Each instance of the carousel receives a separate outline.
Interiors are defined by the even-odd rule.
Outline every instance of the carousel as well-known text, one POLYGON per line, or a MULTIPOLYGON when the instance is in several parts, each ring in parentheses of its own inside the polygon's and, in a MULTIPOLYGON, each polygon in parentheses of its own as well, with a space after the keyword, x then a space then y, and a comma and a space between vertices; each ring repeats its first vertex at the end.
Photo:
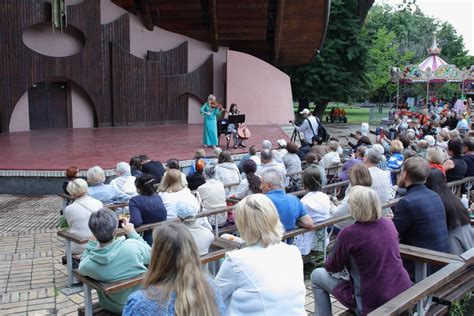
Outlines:
POLYGON ((474 83, 474 64, 468 68, 459 69, 456 65, 449 64, 440 57, 441 49, 437 46, 436 34, 433 34, 433 42, 431 47, 427 49, 428 57, 419 64, 405 66, 402 71, 399 67, 391 67, 390 72, 391 81, 397 83, 396 109, 398 110, 406 106, 406 104, 400 104, 400 85, 413 84, 426 84, 426 94, 425 105, 429 105, 430 93, 434 94, 439 86, 445 83, 459 83, 461 90, 461 97, 458 101, 465 99, 466 88, 474 83))

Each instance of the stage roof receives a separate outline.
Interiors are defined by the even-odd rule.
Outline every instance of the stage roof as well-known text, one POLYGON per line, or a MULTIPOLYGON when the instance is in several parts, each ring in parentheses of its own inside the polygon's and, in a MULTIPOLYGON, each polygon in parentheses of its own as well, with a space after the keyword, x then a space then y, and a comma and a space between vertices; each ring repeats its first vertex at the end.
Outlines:
POLYGON ((226 46, 233 50, 250 54, 278 66, 289 65, 297 65, 309 63, 313 57, 322 47, 326 32, 329 14, 330 0, 300 0, 296 1, 274 0, 210 0, 206 1, 196 0, 111 0, 116 4, 136 15, 141 17, 147 29, 152 30, 154 26, 190 37, 197 40, 210 43, 213 50, 217 51, 219 46, 226 46))

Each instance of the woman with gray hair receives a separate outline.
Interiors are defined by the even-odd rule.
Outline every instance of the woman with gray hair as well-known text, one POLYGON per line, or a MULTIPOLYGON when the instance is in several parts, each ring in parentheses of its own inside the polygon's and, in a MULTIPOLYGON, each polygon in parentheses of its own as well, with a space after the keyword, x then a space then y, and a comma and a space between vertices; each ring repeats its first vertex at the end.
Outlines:
POLYGON ((95 166, 88 169, 87 174, 87 181, 89 185, 88 192, 90 196, 99 200, 105 205, 116 203, 122 203, 127 201, 132 197, 120 191, 112 185, 108 184, 104 184, 105 180, 105 174, 102 168, 98 166, 95 166))
MULTIPOLYGON (((366 154, 363 161, 365 165, 368 169, 372 178, 372 184, 371 188, 376 192, 380 201, 382 205, 387 203, 391 198, 394 193, 393 188, 392 190, 391 176, 390 172, 382 170, 378 167, 381 157, 380 152, 372 148, 371 148, 366 151, 366 154)), ((383 209, 384 215, 392 215, 391 209, 387 207, 383 209)))
MULTIPOLYGON (((72 180, 68 183, 67 190, 69 194, 74 200, 74 202, 66 207, 63 213, 70 228, 69 232, 75 235, 80 239, 87 238, 92 234, 87 224, 91 214, 95 212, 103 207, 103 202, 91 197, 87 194, 88 188, 87 181, 77 178, 72 180)), ((75 243, 72 243, 72 253, 76 255, 81 254, 86 246, 75 243)))
POLYGON ((131 175, 131 168, 129 164, 125 162, 119 162, 116 166, 115 172, 117 177, 112 180, 110 184, 114 186, 117 190, 129 195, 133 196, 137 195, 137 190, 135 184, 135 179, 137 178, 131 175))
MULTIPOLYGON (((118 219, 116 214, 111 209, 103 208, 91 215, 88 225, 93 235, 87 245, 78 268, 81 275, 89 277, 99 281, 108 282, 114 282, 134 277, 146 272, 151 256, 151 248, 134 229, 134 225, 130 223, 125 218, 122 227, 127 236, 116 237, 118 225, 118 219)), ((141 284, 110 294, 97 290, 100 305, 105 309, 114 313, 121 313, 127 301, 128 296, 133 292, 140 288, 141 284)))
MULTIPOLYGON (((215 172, 215 164, 208 164, 204 169, 204 176, 206 181, 203 185, 199 186, 197 190, 201 203, 203 212, 222 209, 227 206, 226 201, 226 194, 225 189, 223 183, 215 179, 214 180, 215 172)), ((215 226, 216 224, 220 227, 226 224, 228 216, 227 213, 224 212, 217 214, 217 223, 216 220, 216 216, 212 216, 208 218, 211 225, 215 226)))
POLYGON ((271 200, 263 194, 254 194, 244 198, 235 208, 235 217, 238 230, 241 236, 246 242, 247 248, 228 252, 215 280, 221 291, 223 299, 226 304, 226 315, 281 315, 306 316, 305 305, 305 290, 302 259, 299 251, 295 246, 280 242, 284 232, 277 210, 271 200))

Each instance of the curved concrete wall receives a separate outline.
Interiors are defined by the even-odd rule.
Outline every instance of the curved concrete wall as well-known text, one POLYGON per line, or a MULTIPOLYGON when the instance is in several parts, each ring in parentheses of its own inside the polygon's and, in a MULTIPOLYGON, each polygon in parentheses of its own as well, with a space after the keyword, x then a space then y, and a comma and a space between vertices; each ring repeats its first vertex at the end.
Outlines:
POLYGON ((15 106, 11 116, 9 127, 9 131, 11 132, 30 131, 29 114, 28 92, 26 91, 19 100, 15 106))
POLYGON ((287 124, 289 120, 294 118, 291 84, 289 76, 279 70, 275 67, 259 59, 247 54, 234 51, 228 50, 227 55, 227 99, 226 103, 229 107, 233 102, 237 104, 241 113, 246 114, 246 120, 247 124, 255 125, 278 124, 287 124))

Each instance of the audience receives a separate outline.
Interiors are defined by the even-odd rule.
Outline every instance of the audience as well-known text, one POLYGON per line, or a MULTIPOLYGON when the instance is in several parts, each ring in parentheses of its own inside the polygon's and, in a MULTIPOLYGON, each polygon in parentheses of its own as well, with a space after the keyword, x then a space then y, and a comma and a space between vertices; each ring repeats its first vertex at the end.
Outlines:
MULTIPOLYGON (((133 225, 125 219, 122 227, 128 236, 115 237, 118 225, 118 219, 116 213, 107 208, 103 208, 91 214, 88 224, 93 236, 88 243, 84 252, 78 269, 81 275, 89 277, 99 281, 108 282, 114 282, 137 276, 148 271, 146 266, 150 263, 151 250, 150 247, 135 230, 133 225)), ((109 294, 98 291, 99 304, 106 310, 115 313, 121 313, 127 301, 128 296, 142 286, 140 284, 109 294)))
POLYGON ((445 162, 443 166, 446 172, 446 176, 447 182, 457 181, 458 180, 462 180, 465 176, 468 168, 467 164, 463 158, 462 154, 463 146, 463 142, 461 138, 454 138, 448 141, 448 154, 451 158, 445 162))
POLYGON ((180 201, 194 206, 199 209, 199 204, 197 199, 191 192, 182 182, 181 171, 174 169, 169 169, 163 179, 163 180, 159 188, 159 194, 161 197, 167 211, 167 219, 172 219, 177 218, 176 204, 180 201))
POLYGON ((342 165, 341 172, 339 173, 339 177, 342 181, 346 181, 349 180, 349 173, 352 167, 363 162, 363 159, 367 150, 367 146, 358 146, 357 147, 354 153, 351 158, 342 165))
POLYGON ((314 315, 319 316, 332 315, 331 303, 329 295, 330 293, 345 306, 356 312, 357 315, 366 315, 410 287, 411 283, 408 275, 403 266, 400 254, 398 236, 397 232, 391 220, 382 217, 381 205, 376 193, 370 188, 355 185, 350 192, 349 209, 356 222, 342 230, 337 236, 336 243, 325 263, 325 268, 318 268, 311 274, 315 311, 314 315), (351 279, 343 273, 347 269, 351 279))
POLYGON ((130 161, 131 173, 132 176, 137 177, 141 176, 143 174, 141 170, 141 161, 139 157, 137 156, 133 156, 130 161))
POLYGON ((446 221, 448 232, 449 252, 456 255, 459 255, 468 250, 474 247, 474 231, 470 223, 469 211, 464 207, 459 198, 455 196, 451 189, 446 184, 445 176, 438 169, 431 169, 427 180, 426 185, 429 189, 437 193, 444 205, 446 216, 446 221))
POLYGON ((398 186, 407 189, 407 193, 405 197, 401 199, 395 209, 393 220, 399 234, 401 243, 432 250, 444 252, 449 252, 448 234, 447 230, 445 210, 444 206, 438 194, 426 188, 425 183, 430 171, 428 164, 425 160, 419 157, 413 157, 406 160, 398 181, 398 186))
POLYGON ((162 179, 165 172, 165 169, 160 161, 152 161, 147 155, 143 154, 139 156, 141 165, 141 171, 144 173, 151 174, 156 179, 157 183, 160 183, 162 179))
MULTIPOLYGON (((319 169, 313 167, 309 167, 304 170, 302 178, 303 187, 307 193, 304 196, 301 200, 304 208, 314 223, 326 220, 331 217, 330 211, 332 204, 328 195, 320 191, 321 189, 321 178, 319 169)), ((312 248, 315 235, 315 230, 302 235, 298 235, 295 239, 295 244, 299 249, 302 255, 306 255, 309 254, 312 248)), ((326 245, 329 241, 324 232, 323 237, 326 245)))
MULTIPOLYGON (((364 164, 368 169, 371 175, 372 179, 372 184, 371 188, 376 192, 380 201, 382 205, 386 204, 391 198, 392 192, 391 175, 389 171, 385 171, 379 168, 378 165, 381 159, 380 152, 373 148, 368 149, 364 158, 364 164)), ((383 216, 392 214, 391 209, 387 207, 383 209, 383 216)))
POLYGON ((133 196, 137 194, 137 190, 135 186, 135 179, 137 178, 131 175, 131 169, 130 165, 125 162, 119 162, 116 166, 115 172, 116 174, 116 178, 112 180, 110 184, 114 186, 117 190, 129 195, 133 196))
POLYGON ((433 148, 428 148, 426 152, 426 159, 428 163, 430 168, 434 169, 438 169, 445 177, 445 171, 443 165, 445 154, 441 149, 436 147, 431 147, 433 148))
POLYGON ((144 281, 143 289, 134 293, 130 296, 123 312, 124 316, 173 315, 208 316, 224 315, 224 306, 220 292, 211 278, 207 276, 201 265, 197 247, 190 232, 180 224, 174 223, 167 223, 154 231, 154 242, 149 270, 144 281))
MULTIPOLYGON (((201 200, 202 208, 204 212, 216 210, 226 207, 226 194, 224 184, 218 180, 214 179, 215 173, 215 164, 209 164, 204 168, 204 172, 206 183, 198 187, 197 191, 201 200)), ((221 227, 226 224, 228 217, 227 213, 224 212, 217 214, 217 223, 216 220, 216 216, 212 216, 208 218, 210 224, 214 226, 217 225, 221 227)))
MULTIPOLYGON (((154 177, 148 174, 144 174, 136 179, 135 184, 139 195, 130 199, 129 203, 130 221, 136 228, 146 224, 154 223, 164 221, 167 219, 167 211, 161 197, 155 192, 154 185, 156 181, 154 177)), ((146 231, 143 236, 144 240, 150 245, 152 245, 152 231, 146 231)))
POLYGON ((194 205, 185 203, 177 202, 177 215, 180 220, 185 226, 192 235, 197 247, 198 253, 201 256, 205 255, 209 252, 209 248, 212 243, 214 239, 214 236, 210 229, 204 227, 200 225, 197 221, 196 217, 199 210, 194 205))
POLYGON ((246 177, 242 181, 238 189, 235 198, 241 199, 248 195, 256 193, 260 193, 262 192, 260 188, 261 184, 260 177, 255 174, 257 170, 257 164, 252 160, 247 160, 243 165, 243 171, 246 177))
POLYGON ((67 187, 70 181, 74 180, 74 179, 78 178, 79 170, 77 166, 71 166, 66 169, 66 177, 68 179, 64 182, 62 187, 65 194, 68 195, 69 195, 68 190, 67 192, 67 187))
POLYGON ((260 169, 257 170, 257 175, 262 176, 262 175, 266 170, 273 169, 278 170, 278 171, 282 177, 282 178, 286 180, 286 169, 283 164, 278 163, 273 160, 273 155, 271 151, 271 150, 266 149, 262 151, 260 156, 262 165, 260 169))
POLYGON ((466 172, 465 177, 473 177, 474 175, 474 137, 465 137, 463 143, 464 141, 464 153, 463 160, 466 162, 467 168, 466 172))
POLYGON ((104 184, 106 178, 103 169, 98 166, 95 166, 87 170, 87 181, 89 185, 88 191, 88 195, 100 201, 105 205, 116 203, 124 203, 130 199, 130 195, 124 193, 120 191, 114 186, 110 184, 104 184))
POLYGON ((294 315, 306 316, 305 305, 305 297, 306 291, 303 272, 303 261, 297 248, 280 242, 284 231, 273 203, 265 196, 261 194, 255 194, 246 197, 237 204, 235 211, 236 224, 241 237, 245 240, 247 247, 243 249, 228 252, 226 257, 216 277, 216 283, 222 293, 223 299, 226 304, 226 315, 294 315))
MULTIPOLYGON (((326 169, 340 164, 342 149, 337 140, 331 140, 327 147, 321 142, 305 151, 306 167, 302 173, 301 152, 296 143, 278 139, 279 150, 273 150, 269 139, 262 142, 263 150, 259 156, 254 145, 236 167, 228 151, 216 152, 218 159, 205 161, 203 150, 198 150, 187 177, 181 173, 178 159, 167 160, 167 173, 159 161, 152 161, 145 155, 131 158, 130 165, 120 161, 116 167, 116 178, 106 185, 104 171, 96 166, 87 171, 87 182, 77 177, 78 167, 68 167, 66 191, 75 201, 63 211, 73 233, 82 238, 92 237, 86 247, 73 243, 73 254, 84 254, 78 269, 82 275, 104 282, 113 282, 145 273, 150 260, 150 269, 145 278, 144 289, 129 295, 141 286, 136 286, 111 294, 98 292, 101 305, 110 312, 121 313, 128 296, 124 315, 172 314, 185 315, 223 315, 250 314, 306 315, 302 257, 309 254, 317 241, 329 242, 326 231, 311 231, 296 236, 293 247, 293 237, 282 243, 283 233, 298 227, 309 228, 333 216, 351 215, 352 219, 334 224, 338 233, 335 245, 323 268, 315 269, 311 275, 316 315, 331 315, 330 293, 356 314, 366 315, 411 286, 408 272, 413 273, 412 261, 401 261, 399 243, 458 255, 474 247, 474 231, 470 224, 469 212, 448 186, 448 182, 474 175, 474 138, 443 129, 439 132, 438 141, 412 120, 409 129, 395 140, 371 146, 370 138, 357 133, 354 155, 343 163, 339 178, 350 183, 342 201, 336 207, 321 189, 327 184, 326 169), (220 227, 235 221, 242 241, 248 247, 227 253, 214 283, 205 273, 199 257, 207 254, 214 239, 211 225, 220 227), (124 219, 123 228, 128 237, 116 237, 118 225, 117 215, 102 205, 129 201, 130 220, 124 219), (284 190, 289 190, 287 172, 300 179, 306 194, 300 199, 284 190), (225 209, 229 196, 241 199, 233 211, 220 213, 216 216, 198 218, 197 213, 225 209), (153 232, 145 231, 142 239, 133 228, 169 219, 179 219, 180 223, 163 223, 153 232), (403 195, 392 213, 390 208, 381 209, 393 196, 396 190, 403 195), (401 169, 396 188, 391 185, 397 181, 394 171, 401 169)), ((428 116, 425 121, 431 124, 428 116)))
POLYGON ((262 181, 261 187, 262 191, 274 204, 278 212, 282 224, 287 231, 295 228, 297 225, 303 227, 309 228, 313 227, 313 222, 311 218, 308 214, 300 200, 295 195, 287 194, 284 189, 284 179, 278 169, 269 169, 264 171, 261 181, 262 181))
POLYGON ((318 157, 315 153, 309 152, 311 153, 306 154, 305 159, 306 164, 307 162, 307 167, 312 167, 318 169, 319 171, 320 176, 321 180, 321 184, 322 186, 326 186, 328 181, 327 182, 326 170, 319 164, 318 157))
POLYGON ((244 155, 241 159, 238 166, 240 172, 243 172, 243 165, 248 159, 252 159, 257 165, 257 168, 260 167, 261 163, 260 157, 257 154, 257 149, 255 145, 253 145, 249 147, 249 151, 248 154, 244 155))
POLYGON ((186 177, 188 185, 188 188, 192 191, 197 190, 197 188, 205 183, 206 181, 205 177, 203 175, 203 171, 205 167, 206 163, 203 159, 200 159, 195 161, 194 168, 195 172, 190 175, 186 177))
POLYGON ((286 147, 286 149, 288 153, 284 156, 282 160, 286 170, 286 173, 292 175, 293 178, 299 179, 302 177, 299 175, 294 175, 302 172, 301 160, 297 154, 298 149, 298 145, 297 144, 293 142, 289 142, 286 147))
POLYGON ((195 168, 197 161, 201 160, 205 160, 203 161, 206 162, 205 157, 205 150, 201 148, 196 151, 194 155, 194 161, 190 166, 187 176, 191 176, 192 175, 196 172, 196 168, 195 168))
POLYGON ((226 191, 226 197, 231 197, 237 193, 237 189, 242 180, 241 179, 240 173, 238 168, 232 159, 229 152, 224 151, 219 155, 218 162, 215 168, 215 173, 214 178, 224 184, 226 191))
MULTIPOLYGON (((373 181, 370 173, 367 167, 363 164, 358 164, 352 168, 349 174, 349 180, 350 184, 346 192, 345 196, 339 205, 335 208, 330 211, 334 217, 342 216, 350 214, 349 205, 350 191, 351 187, 360 186, 371 188, 373 181)), ((354 219, 350 219, 335 224, 335 227, 340 230, 354 223, 354 219)))
POLYGON ((322 157, 320 163, 323 167, 323 168, 327 169, 331 167, 339 165, 341 162, 340 156, 337 152, 339 146, 338 142, 334 141, 330 141, 329 144, 329 152, 322 157))
MULTIPOLYGON (((96 199, 87 195, 88 188, 87 181, 77 178, 69 181, 67 188, 67 192, 74 201, 73 203, 69 205, 64 209, 63 213, 69 226, 69 232, 77 236, 78 238, 83 239, 87 238, 92 234, 87 224, 91 214, 97 211, 103 207, 103 203, 96 199)), ((82 253, 86 245, 72 243, 72 254, 78 255, 82 253)))
MULTIPOLYGON (((181 181, 184 186, 187 186, 188 184, 185 174, 181 172, 180 166, 179 164, 179 160, 175 158, 171 158, 173 159, 169 159, 166 163, 167 169, 168 170, 172 169, 180 171, 181 177, 181 181)), ((165 176, 167 172, 168 171, 166 171, 163 176, 165 176)))

